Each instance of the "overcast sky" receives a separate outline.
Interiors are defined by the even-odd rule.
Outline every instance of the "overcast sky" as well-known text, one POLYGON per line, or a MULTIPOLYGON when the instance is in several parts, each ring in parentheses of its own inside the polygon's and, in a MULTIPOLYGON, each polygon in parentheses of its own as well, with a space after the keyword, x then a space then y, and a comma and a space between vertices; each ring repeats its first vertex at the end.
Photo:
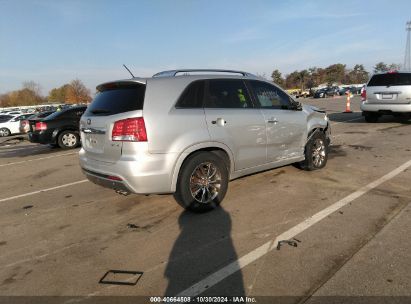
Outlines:
POLYGON ((269 76, 274 69, 278 69, 284 74, 314 66, 323 67, 335 63, 347 64, 349 68, 357 63, 364 64, 369 71, 376 62, 403 63, 406 39, 405 22, 411 19, 411 0, 322 1, 318 0, 285 1, 239 0, 234 1, 212 0, 197 1, 183 0, 130 0, 0 0, 0 93, 19 89, 23 81, 32 80, 40 84, 45 96, 52 87, 58 87, 78 77, 94 92, 95 85, 105 81, 130 77, 121 65, 125 63, 137 76, 150 76, 158 71, 176 68, 223 68, 238 69, 269 76))

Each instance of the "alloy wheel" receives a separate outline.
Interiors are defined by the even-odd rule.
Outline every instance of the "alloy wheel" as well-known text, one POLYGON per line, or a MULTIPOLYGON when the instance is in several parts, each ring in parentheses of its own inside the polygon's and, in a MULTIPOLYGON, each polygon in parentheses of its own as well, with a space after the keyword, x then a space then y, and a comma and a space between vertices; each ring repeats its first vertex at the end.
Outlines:
POLYGON ((323 164, 326 156, 326 147, 323 140, 319 138, 318 138, 314 141, 312 151, 312 158, 314 166, 318 168, 319 167, 323 164))
POLYGON ((221 173, 217 166, 210 162, 205 162, 198 165, 193 171, 190 177, 190 191, 193 198, 200 203, 206 204, 210 202, 215 199, 218 195, 221 187, 221 173))

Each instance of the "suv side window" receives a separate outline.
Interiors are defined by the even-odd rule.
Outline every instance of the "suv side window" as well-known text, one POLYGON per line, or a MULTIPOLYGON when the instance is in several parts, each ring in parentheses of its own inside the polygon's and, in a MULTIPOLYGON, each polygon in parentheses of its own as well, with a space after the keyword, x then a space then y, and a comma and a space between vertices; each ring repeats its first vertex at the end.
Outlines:
POLYGON ((282 109, 289 109, 291 105, 291 101, 289 96, 280 89, 273 85, 264 82, 252 80, 249 82, 251 86, 255 96, 257 103, 261 108, 282 109))
POLYGON ((202 108, 203 106, 204 88, 205 81, 203 80, 198 80, 200 81, 195 81, 189 84, 184 91, 180 97, 176 104, 176 108, 202 108))
POLYGON ((246 87, 242 80, 232 79, 212 79, 208 81, 208 93, 206 96, 206 100, 205 107, 210 108, 254 108, 252 103, 246 87))

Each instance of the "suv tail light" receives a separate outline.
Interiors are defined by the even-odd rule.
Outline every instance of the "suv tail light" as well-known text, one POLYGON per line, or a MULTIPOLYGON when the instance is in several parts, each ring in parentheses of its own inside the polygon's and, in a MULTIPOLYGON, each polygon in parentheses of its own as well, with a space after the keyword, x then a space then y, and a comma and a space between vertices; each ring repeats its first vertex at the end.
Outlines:
POLYGON ((36 122, 35 127, 36 131, 43 131, 47 129, 47 124, 44 122, 36 122))
POLYGON ((366 91, 365 86, 361 91, 361 101, 365 101, 367 96, 366 95, 366 91))
POLYGON ((116 121, 114 124, 112 132, 112 141, 126 141, 139 142, 143 142, 147 141, 147 135, 146 131, 145 124, 143 117, 136 118, 132 118, 116 121))

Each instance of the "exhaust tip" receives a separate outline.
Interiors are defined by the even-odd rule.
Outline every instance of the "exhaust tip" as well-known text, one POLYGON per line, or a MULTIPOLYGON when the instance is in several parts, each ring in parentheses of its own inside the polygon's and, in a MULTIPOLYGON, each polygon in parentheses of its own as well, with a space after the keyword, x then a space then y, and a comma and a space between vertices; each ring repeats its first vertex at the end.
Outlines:
POLYGON ((130 192, 123 190, 115 190, 116 193, 124 196, 127 196, 131 194, 130 192))

